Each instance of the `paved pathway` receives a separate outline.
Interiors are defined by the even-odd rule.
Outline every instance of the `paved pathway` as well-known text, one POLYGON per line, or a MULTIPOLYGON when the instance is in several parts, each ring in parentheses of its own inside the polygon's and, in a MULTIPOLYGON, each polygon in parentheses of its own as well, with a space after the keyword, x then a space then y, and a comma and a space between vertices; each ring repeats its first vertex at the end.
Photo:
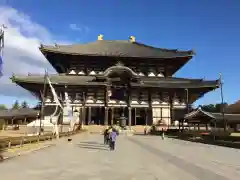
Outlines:
POLYGON ((206 180, 239 180, 240 174, 240 164, 239 159, 240 155, 240 151, 235 149, 207 145, 182 141, 178 140, 168 139, 162 141, 160 137, 150 136, 118 136, 117 142, 116 151, 112 152, 103 144, 103 137, 99 135, 90 135, 84 137, 81 135, 75 135, 71 144, 66 141, 62 141, 54 146, 26 155, 15 158, 0 164, 0 175, 1 179, 16 180, 24 180, 28 179, 41 180, 73 180, 77 179, 96 180, 152 180, 162 179, 171 180, 195 180, 199 179, 206 180))

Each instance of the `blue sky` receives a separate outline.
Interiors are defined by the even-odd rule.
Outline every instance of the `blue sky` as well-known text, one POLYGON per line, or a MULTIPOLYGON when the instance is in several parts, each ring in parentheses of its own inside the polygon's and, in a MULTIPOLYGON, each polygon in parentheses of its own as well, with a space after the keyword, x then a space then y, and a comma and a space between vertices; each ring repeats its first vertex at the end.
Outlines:
MULTIPOLYGON (((147 44, 163 48, 194 49, 197 55, 175 75, 179 77, 217 79, 220 71, 222 74, 224 85, 224 99, 229 103, 233 103, 240 98, 240 86, 239 82, 240 72, 239 68, 240 64, 239 58, 240 46, 240 1, 234 0, 220 0, 216 1, 212 0, 203 0, 199 1, 187 0, 127 0, 116 1, 110 0, 96 1, 90 0, 86 1, 78 0, 33 0, 5 0, 4 4, 10 6, 27 15, 35 22, 45 27, 51 33, 69 42, 87 42, 96 40, 98 34, 103 34, 105 39, 127 39, 129 35, 134 35, 137 41, 147 44), (73 28, 69 28, 71 24, 75 24, 80 29, 73 32, 73 28)), ((197 104, 204 104, 220 102, 220 91, 217 90, 208 94, 197 102, 197 104)), ((11 104, 15 97, 0 96, 1 103, 11 104)), ((31 99, 27 98, 31 102, 36 102, 31 99)))

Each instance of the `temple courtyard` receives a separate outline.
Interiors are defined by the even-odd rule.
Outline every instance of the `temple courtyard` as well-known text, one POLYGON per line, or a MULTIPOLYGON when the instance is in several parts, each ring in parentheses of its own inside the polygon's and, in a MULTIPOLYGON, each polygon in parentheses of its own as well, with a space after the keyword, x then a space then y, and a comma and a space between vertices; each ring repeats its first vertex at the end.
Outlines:
POLYGON ((141 135, 129 136, 120 135, 117 140, 116 149, 113 153, 103 143, 103 136, 98 134, 89 134, 85 135, 81 134, 74 136, 72 142, 68 142, 65 138, 55 141, 53 146, 31 153, 8 160, 0 164, 0 175, 1 179, 14 180, 24 180, 28 179, 41 180, 73 180, 77 179, 86 180, 153 180, 161 179, 165 180, 228 180, 239 180, 240 174, 240 150, 229 148, 203 144, 190 142, 167 138, 163 140, 158 136, 145 136, 141 135))

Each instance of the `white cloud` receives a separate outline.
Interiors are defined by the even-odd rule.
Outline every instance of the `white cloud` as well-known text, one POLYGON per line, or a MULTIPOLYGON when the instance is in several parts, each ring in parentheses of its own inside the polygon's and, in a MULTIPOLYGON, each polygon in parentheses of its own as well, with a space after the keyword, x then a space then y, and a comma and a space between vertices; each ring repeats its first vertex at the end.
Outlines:
POLYGON ((84 33, 88 33, 89 32, 89 28, 86 26, 80 26, 74 23, 73 23, 69 25, 69 27, 71 30, 80 32, 84 33))
POLYGON ((45 27, 33 21, 30 17, 23 13, 13 8, 4 6, 0 6, 0 25, 3 24, 8 27, 5 31, 5 45, 3 57, 4 64, 3 65, 3 71, 4 77, 0 78, 0 95, 17 96, 25 95, 29 96, 30 94, 26 92, 12 83, 9 79, 12 73, 18 74, 37 73, 44 73, 45 68, 50 72, 55 72, 55 71, 38 49, 40 43, 47 44, 52 44, 56 42, 66 44, 67 42, 59 39, 51 34, 49 32, 45 27))
POLYGON ((77 26, 77 24, 70 24, 69 26, 71 30, 78 31, 82 31, 82 28, 77 26))

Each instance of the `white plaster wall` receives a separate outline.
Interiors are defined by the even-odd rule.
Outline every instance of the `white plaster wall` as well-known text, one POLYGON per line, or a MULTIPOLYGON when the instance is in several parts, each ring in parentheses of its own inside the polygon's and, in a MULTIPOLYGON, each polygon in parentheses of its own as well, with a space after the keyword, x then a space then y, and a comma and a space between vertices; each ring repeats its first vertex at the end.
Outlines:
MULTIPOLYGON (((163 123, 169 125, 171 125, 171 120, 170 116, 171 116, 170 110, 170 106, 166 105, 159 105, 161 106, 154 107, 154 106, 152 107, 153 119, 153 124, 155 124, 159 122, 157 121, 162 119, 162 120, 163 123), (161 117, 161 109, 162 111, 162 118, 161 117)), ((173 107, 181 109, 186 107, 187 106, 178 104, 173 107)))
POLYGON ((56 124, 58 117, 56 116, 50 117, 52 116, 45 116, 44 120, 50 121, 51 123, 56 124))
POLYGON ((162 120, 163 123, 168 125, 168 124, 172 123, 170 121, 170 107, 168 106, 157 106, 159 107, 154 107, 152 108, 153 118, 153 124, 157 124, 159 120, 162 120), (162 112, 162 116, 161 114, 162 112))
POLYGON ((170 107, 168 106, 166 106, 162 108, 162 119, 164 124, 170 125, 171 121, 170 123, 170 107))
POLYGON ((81 112, 81 107, 73 107, 73 115, 73 119, 78 125, 80 121, 79 119, 81 112), (77 111, 78 112, 74 112, 76 109, 77 111))
MULTIPOLYGON (((79 107, 73 107, 73 111, 72 112, 72 108, 70 108, 64 107, 63 112, 63 124, 70 124, 70 121, 73 120, 78 124, 79 122, 79 117, 81 110, 81 108, 79 107), (72 116, 67 115, 70 113, 72 116), (76 110, 79 112, 74 112, 76 110)), ((51 121, 54 124, 56 124, 58 117, 59 116, 52 116, 54 117, 49 116, 45 116, 45 120, 51 121)))
POLYGON ((160 119, 161 121, 161 108, 157 107, 153 107, 152 109, 153 123, 153 124, 157 124, 160 119))

